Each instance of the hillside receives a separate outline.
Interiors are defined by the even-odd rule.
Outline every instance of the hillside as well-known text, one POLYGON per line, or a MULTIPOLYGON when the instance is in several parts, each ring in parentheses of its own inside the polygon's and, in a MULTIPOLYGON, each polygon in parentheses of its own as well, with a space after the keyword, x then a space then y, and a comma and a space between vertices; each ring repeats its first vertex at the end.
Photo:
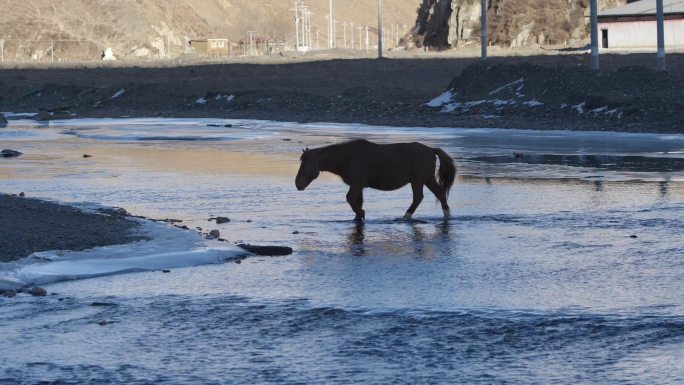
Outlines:
MULTIPOLYGON (((587 16, 589 12, 589 0, 489 0, 487 12, 489 44, 507 47, 516 47, 534 45, 582 45, 588 37, 587 16)), ((423 0, 420 7, 413 32, 403 43, 407 46, 426 47, 430 49, 441 50, 475 43, 479 44, 480 36, 480 0, 423 0)), ((598 0, 599 11, 625 4, 629 0, 598 0)))
MULTIPOLYGON (((237 49, 233 47, 233 54, 243 53, 252 30, 254 41, 275 41, 292 49, 295 40, 294 1, 286 0, 129 0, 0 0, 0 47, 4 62, 97 60, 107 47, 120 59, 167 59, 191 52, 188 42, 193 39, 226 38, 232 43, 244 43, 237 49)), ((588 33, 587 22, 589 0, 488 0, 489 44, 507 47, 515 47, 535 45, 582 45, 586 43, 588 33)), ((400 38, 402 47, 440 50, 480 43, 480 0, 394 0, 383 2, 383 21, 386 33, 385 47, 392 48, 400 38)), ((369 46, 374 46, 377 39, 376 0, 334 0, 336 47, 351 47, 353 22, 354 46, 359 47, 359 26, 369 26, 369 46)), ((328 0, 303 0, 311 12, 311 47, 327 49, 328 0)), ((599 10, 624 4, 629 0, 599 0, 599 10)))
MULTIPOLYGON (((175 57, 188 50, 187 40, 216 37, 227 38, 232 42, 248 41, 250 30, 258 37, 289 41, 294 40, 294 2, 286 0, 265 0, 259 1, 234 0, 0 0, 0 41, 4 41, 4 60, 9 61, 94 59, 106 48, 111 47, 118 58, 139 58, 143 59, 175 57)), ((376 0, 335 0, 333 12, 336 25, 337 45, 343 45, 343 25, 354 22, 357 35, 359 25, 376 26, 376 0)), ((394 0, 385 4, 383 19, 387 26, 399 26, 402 33, 414 23, 418 0, 394 0)), ((311 15, 312 40, 315 44, 317 29, 320 48, 326 47, 328 0, 304 0, 304 4, 310 7, 311 15)))

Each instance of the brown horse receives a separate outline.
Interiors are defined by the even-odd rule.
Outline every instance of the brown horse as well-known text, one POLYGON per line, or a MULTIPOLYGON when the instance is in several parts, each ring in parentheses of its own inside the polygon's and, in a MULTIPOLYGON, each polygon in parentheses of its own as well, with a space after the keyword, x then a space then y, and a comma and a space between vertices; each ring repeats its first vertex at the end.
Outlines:
POLYGON ((403 217, 409 220, 423 199, 423 186, 427 185, 428 189, 439 199, 446 219, 450 216, 447 198, 455 177, 456 169, 452 158, 439 148, 432 148, 419 143, 376 144, 365 140, 353 140, 316 149, 304 149, 300 159, 301 164, 294 183, 299 191, 304 190, 324 170, 340 176, 345 183, 350 186, 346 198, 355 214, 355 221, 363 221, 365 217, 363 207, 363 188, 368 187, 385 191, 395 190, 411 182, 413 194, 413 201, 403 217), (440 165, 437 178, 435 177, 436 155, 440 158, 440 165))

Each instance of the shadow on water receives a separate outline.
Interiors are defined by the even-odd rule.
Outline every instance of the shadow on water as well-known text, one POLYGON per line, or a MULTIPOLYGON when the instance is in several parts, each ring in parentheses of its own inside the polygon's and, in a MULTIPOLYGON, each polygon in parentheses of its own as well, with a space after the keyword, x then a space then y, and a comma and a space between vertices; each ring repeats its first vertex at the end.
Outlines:
POLYGON ((396 255, 410 255, 420 258, 430 258, 436 255, 447 255, 452 251, 454 238, 452 234, 452 225, 447 221, 443 221, 433 224, 423 221, 393 221, 392 223, 401 225, 397 231, 390 231, 386 228, 375 228, 365 223, 356 223, 351 227, 347 236, 347 240, 350 254, 356 256, 368 256, 380 253, 390 252, 396 255))
POLYGON ((516 153, 510 155, 482 156, 470 158, 467 160, 497 164, 504 164, 515 163, 539 165, 562 165, 566 166, 595 168, 613 171, 654 172, 669 172, 684 171, 684 158, 659 157, 607 155, 574 155, 540 154, 526 154, 516 153))

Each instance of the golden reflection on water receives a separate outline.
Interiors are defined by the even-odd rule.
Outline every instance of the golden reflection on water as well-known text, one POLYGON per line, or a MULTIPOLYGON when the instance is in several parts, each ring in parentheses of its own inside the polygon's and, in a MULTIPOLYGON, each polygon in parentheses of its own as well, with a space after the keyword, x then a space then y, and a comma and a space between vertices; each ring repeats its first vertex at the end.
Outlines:
POLYGON ((14 178, 23 176, 38 177, 47 177, 65 173, 86 173, 100 170, 119 171, 132 170, 160 172, 219 174, 239 174, 295 177, 298 167, 298 155, 240 152, 222 148, 184 148, 145 146, 130 146, 118 144, 114 146, 95 145, 72 147, 64 147, 40 149, 41 154, 24 154, 19 161, 0 163, 0 178, 14 178), (89 157, 85 158, 86 153, 89 157))
POLYGON ((157 147, 115 148, 100 147, 92 149, 93 159, 106 165, 110 164, 127 165, 138 169, 142 168, 150 171, 163 172, 222 174, 241 174, 264 175, 295 175, 297 170, 297 164, 285 156, 274 156, 270 154, 235 152, 224 149, 190 148, 161 148, 157 147))

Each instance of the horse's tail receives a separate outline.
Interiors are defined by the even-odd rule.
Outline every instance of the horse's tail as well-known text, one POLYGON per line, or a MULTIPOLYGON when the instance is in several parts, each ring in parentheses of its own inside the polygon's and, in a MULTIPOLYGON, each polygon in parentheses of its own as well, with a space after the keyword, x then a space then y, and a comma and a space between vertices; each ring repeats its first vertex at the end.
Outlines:
POLYGON ((438 174, 438 182, 448 197, 450 189, 454 182, 456 173, 456 167, 452 158, 440 148, 433 148, 433 152, 439 157, 440 163, 438 174))

